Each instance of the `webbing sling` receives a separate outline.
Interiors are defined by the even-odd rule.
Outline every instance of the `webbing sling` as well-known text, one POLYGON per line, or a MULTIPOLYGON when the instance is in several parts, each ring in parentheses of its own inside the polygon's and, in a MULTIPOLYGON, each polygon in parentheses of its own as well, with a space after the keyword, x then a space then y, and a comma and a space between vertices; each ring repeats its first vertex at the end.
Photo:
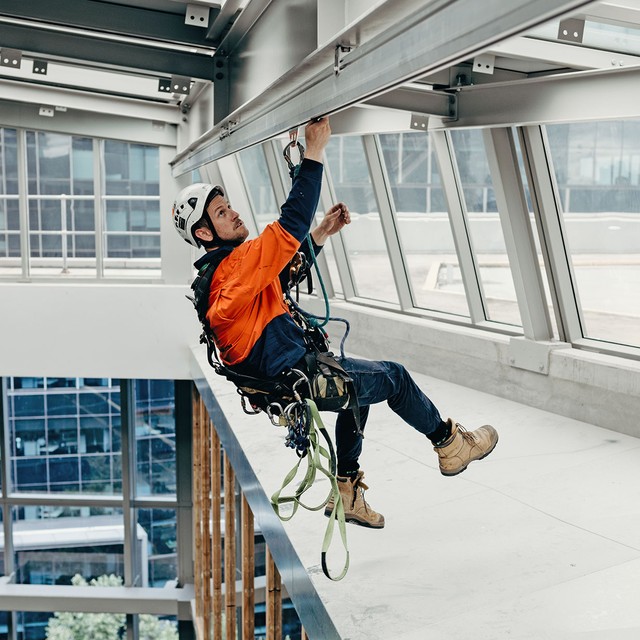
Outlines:
POLYGON ((311 414, 307 420, 309 445, 306 456, 299 459, 297 463, 284 478, 281 488, 272 495, 271 503, 278 517, 283 521, 288 521, 294 516, 299 506, 310 511, 317 511, 325 507, 332 500, 334 505, 324 536, 321 554, 321 563, 323 572, 330 580, 339 581, 346 575, 349 567, 349 554, 347 542, 344 508, 335 475, 333 451, 330 438, 321 419, 315 403, 311 399, 306 399, 306 410, 311 414), (326 558, 333 536, 336 521, 345 552, 345 562, 341 573, 336 576, 331 575, 327 563, 326 558), (328 496, 317 506, 306 505, 302 500, 303 494, 312 487, 316 479, 317 472, 321 473, 329 479, 331 486, 328 496), (307 472, 292 495, 282 495, 283 491, 294 479, 298 473, 303 459, 307 459, 307 472), (319 441, 318 431, 321 432, 328 444, 329 451, 322 446, 319 441), (281 510, 281 505, 292 505, 290 513, 284 515, 281 510), (322 458, 326 459, 329 463, 329 468, 324 466, 322 458))

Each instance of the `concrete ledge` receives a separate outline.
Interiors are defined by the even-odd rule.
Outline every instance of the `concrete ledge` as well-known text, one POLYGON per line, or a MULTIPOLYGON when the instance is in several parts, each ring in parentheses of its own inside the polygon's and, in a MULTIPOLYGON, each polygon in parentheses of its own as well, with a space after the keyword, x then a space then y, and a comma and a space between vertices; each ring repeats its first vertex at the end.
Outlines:
MULTIPOLYGON (((523 346, 514 357, 514 344, 524 339, 472 328, 341 302, 332 302, 332 315, 346 318, 351 323, 351 332, 347 341, 347 349, 368 358, 397 360, 411 370, 538 408, 633 436, 640 436, 640 361, 571 348, 563 343, 535 343, 523 346)), ((342 329, 340 323, 330 323, 329 328, 334 350, 338 352, 342 329)), ((324 310, 320 300, 305 298, 302 305, 310 311, 323 314, 324 310)))
POLYGON ((18 584, 6 583, 0 583, 0 611, 61 611, 95 613, 112 613, 166 615, 178 615, 179 603, 188 602, 194 595, 192 584, 181 588, 102 587, 94 586, 89 587, 18 584))

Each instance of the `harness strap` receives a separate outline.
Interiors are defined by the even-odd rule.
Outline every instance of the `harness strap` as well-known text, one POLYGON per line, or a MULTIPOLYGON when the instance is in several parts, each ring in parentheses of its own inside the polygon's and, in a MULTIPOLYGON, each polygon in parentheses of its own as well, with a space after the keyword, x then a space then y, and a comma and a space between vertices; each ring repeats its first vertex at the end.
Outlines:
POLYGON ((303 459, 299 459, 297 463, 284 478, 281 488, 272 495, 271 503, 278 517, 283 521, 288 521, 294 516, 299 506, 310 511, 317 511, 325 507, 329 501, 333 500, 334 506, 324 536, 321 554, 321 563, 324 574, 333 581, 340 581, 346 574, 349 567, 349 552, 347 542, 344 508, 335 476, 335 458, 331 441, 314 402, 307 398, 305 408, 310 414, 308 439, 310 443, 308 453, 305 457, 307 461, 307 469, 304 477, 297 487, 294 493, 290 495, 282 495, 283 491, 296 477, 303 459), (336 576, 332 575, 327 565, 326 559, 332 540, 336 521, 345 553, 345 561, 342 571, 336 576), (317 471, 329 478, 331 486, 329 493, 325 499, 317 506, 309 506, 302 501, 303 494, 312 487, 316 479, 317 471), (322 434, 328 444, 329 451, 320 445, 318 431, 322 434), (281 506, 291 504, 291 511, 287 514, 282 513, 281 506), (327 466, 323 465, 323 458, 329 462, 327 466))

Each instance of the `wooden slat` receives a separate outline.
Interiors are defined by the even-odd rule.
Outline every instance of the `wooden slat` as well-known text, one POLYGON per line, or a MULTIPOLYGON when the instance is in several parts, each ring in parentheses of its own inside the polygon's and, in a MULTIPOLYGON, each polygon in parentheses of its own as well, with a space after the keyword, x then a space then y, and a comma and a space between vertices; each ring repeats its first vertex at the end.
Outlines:
POLYGON ((194 385, 193 390, 193 432, 192 436, 193 448, 193 486, 194 504, 193 513, 194 535, 194 577, 195 599, 195 615, 198 620, 202 619, 202 541, 201 518, 202 499, 201 480, 202 462, 200 442, 202 401, 194 385))
POLYGON ((235 514, 235 475, 228 457, 224 454, 224 499, 225 521, 224 557, 225 569, 226 640, 236 640, 236 605, 235 582, 236 567, 235 514))
POLYGON ((212 503, 212 564, 213 586, 213 640, 222 640, 222 546, 221 523, 221 453, 220 440, 214 427, 211 433, 211 449, 212 503))
POLYGON ((211 478, 212 474, 211 463, 211 447, 210 434, 213 428, 205 409, 202 422, 202 436, 201 440, 203 465, 202 466, 202 509, 201 518, 203 530, 202 560, 203 566, 203 626, 205 630, 204 640, 211 640, 212 634, 212 587, 211 583, 212 573, 212 541, 210 519, 212 506, 211 501, 211 478))
POLYGON ((301 629, 301 640, 309 640, 309 639, 303 626, 301 629))
POLYGON ((270 552, 267 547, 266 556, 266 583, 267 587, 266 598, 266 627, 267 635, 266 640, 281 640, 282 636, 282 603, 281 578, 270 552))
POLYGON ((248 503, 244 495, 242 495, 241 510, 242 532, 242 580, 243 590, 242 613, 242 639, 251 639, 254 637, 255 625, 255 587, 254 582, 255 566, 254 521, 253 515, 248 503))

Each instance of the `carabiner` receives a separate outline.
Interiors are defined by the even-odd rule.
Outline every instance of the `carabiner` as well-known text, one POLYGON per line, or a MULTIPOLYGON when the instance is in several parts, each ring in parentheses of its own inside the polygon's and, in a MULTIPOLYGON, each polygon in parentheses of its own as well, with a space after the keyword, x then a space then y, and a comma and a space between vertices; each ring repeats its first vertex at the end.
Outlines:
POLYGON ((305 148, 298 140, 298 127, 290 130, 289 135, 290 140, 283 151, 283 157, 287 163, 290 175, 293 179, 296 167, 303 162, 305 148), (291 148, 296 146, 299 154, 299 162, 296 166, 291 159, 291 148))

